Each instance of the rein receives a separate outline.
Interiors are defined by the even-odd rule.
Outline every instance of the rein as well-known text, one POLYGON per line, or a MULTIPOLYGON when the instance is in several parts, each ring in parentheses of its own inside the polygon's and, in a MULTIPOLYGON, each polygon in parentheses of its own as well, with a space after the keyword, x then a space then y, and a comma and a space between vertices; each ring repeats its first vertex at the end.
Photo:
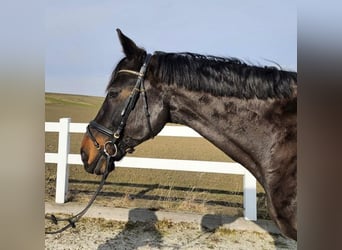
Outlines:
POLYGON ((106 167, 100 183, 96 191, 84 209, 77 214, 68 218, 58 218, 52 214, 50 216, 46 215, 45 218, 49 220, 56 225, 57 225, 59 221, 64 221, 69 223, 67 225, 58 230, 50 231, 45 230, 45 234, 55 234, 60 233, 71 227, 76 228, 76 223, 87 211, 93 203, 104 185, 106 179, 109 174, 109 168, 112 164, 115 169, 114 158, 117 154, 118 150, 118 141, 122 134, 123 130, 126 125, 129 115, 134 108, 140 94, 143 96, 143 107, 147 120, 150 136, 153 137, 152 130, 145 91, 144 80, 145 73, 149 62, 151 58, 151 54, 147 54, 144 62, 139 72, 124 69, 117 72, 117 73, 126 73, 133 74, 138 76, 136 83, 121 113, 121 120, 119 126, 115 132, 92 120, 87 127, 86 133, 94 143, 94 145, 101 154, 106 157, 106 167), (91 128, 109 137, 109 140, 105 142, 103 146, 100 145, 91 131, 91 128), (112 146, 111 151, 108 150, 108 146, 112 146))
POLYGON ((108 167, 110 163, 110 158, 107 158, 107 164, 105 172, 103 175, 99 186, 91 199, 83 210, 77 214, 68 218, 57 218, 53 213, 49 216, 45 215, 45 219, 47 219, 54 223, 53 224, 57 225, 59 221, 63 221, 68 222, 68 224, 60 229, 53 231, 49 231, 45 230, 45 234, 55 234, 60 233, 71 227, 74 228, 76 227, 76 223, 87 211, 93 203, 100 192, 102 188, 109 173, 108 171, 108 167))

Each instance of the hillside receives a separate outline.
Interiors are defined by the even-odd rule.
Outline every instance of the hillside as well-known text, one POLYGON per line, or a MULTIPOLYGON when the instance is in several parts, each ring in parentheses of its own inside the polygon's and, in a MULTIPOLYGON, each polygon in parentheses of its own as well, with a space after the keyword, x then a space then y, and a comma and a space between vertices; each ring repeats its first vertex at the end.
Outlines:
POLYGON ((58 120, 63 117, 70 117, 72 120, 72 122, 88 122, 94 118, 102 103, 105 97, 98 97, 78 95, 49 93, 45 93, 45 121, 54 122, 58 120))

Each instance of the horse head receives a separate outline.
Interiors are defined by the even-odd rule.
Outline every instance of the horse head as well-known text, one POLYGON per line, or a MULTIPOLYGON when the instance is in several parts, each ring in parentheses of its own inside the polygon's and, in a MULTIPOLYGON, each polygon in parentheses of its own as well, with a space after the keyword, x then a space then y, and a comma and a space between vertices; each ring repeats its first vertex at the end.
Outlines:
POLYGON ((154 59, 143 49, 138 47, 133 41, 117 29, 118 36, 124 52, 125 56, 117 65, 114 70, 110 81, 107 87, 107 94, 103 103, 94 120, 90 122, 81 144, 81 157, 86 171, 90 173, 94 173, 98 175, 103 174, 106 168, 106 159, 110 158, 112 162, 108 163, 109 172, 114 169, 114 161, 118 161, 123 158, 126 154, 132 152, 136 146, 158 134, 166 122, 168 113, 163 103, 163 99, 158 91, 151 87, 152 77, 149 72, 154 59))

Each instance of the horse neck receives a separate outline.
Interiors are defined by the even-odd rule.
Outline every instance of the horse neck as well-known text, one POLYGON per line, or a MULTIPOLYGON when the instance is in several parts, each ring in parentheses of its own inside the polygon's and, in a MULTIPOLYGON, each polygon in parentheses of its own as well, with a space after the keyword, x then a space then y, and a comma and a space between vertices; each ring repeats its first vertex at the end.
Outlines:
POLYGON ((182 124, 191 127, 236 161, 240 163, 253 173, 259 182, 263 183, 265 167, 271 168, 278 165, 272 161, 272 156, 279 147, 278 142, 282 140, 282 137, 286 137, 290 127, 292 128, 296 124, 291 124, 293 119, 283 118, 280 111, 281 107, 285 105, 283 102, 274 100, 260 100, 256 99, 248 100, 242 100, 237 98, 227 97, 214 97, 208 94, 181 89, 183 90, 178 90, 171 86, 168 90, 169 96, 170 118, 171 122, 182 124), (289 124, 283 124, 289 119, 289 124))

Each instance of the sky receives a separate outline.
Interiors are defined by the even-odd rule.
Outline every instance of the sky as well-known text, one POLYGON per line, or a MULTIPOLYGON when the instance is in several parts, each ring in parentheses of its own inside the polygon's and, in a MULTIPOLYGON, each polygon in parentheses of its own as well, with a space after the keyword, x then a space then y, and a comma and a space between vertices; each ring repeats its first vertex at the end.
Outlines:
POLYGON ((200 54, 239 58, 251 64, 275 66, 274 61, 283 68, 288 70, 297 71, 297 7, 295 1, 265 0, 258 1, 250 0, 231 1, 227 0, 143 0, 128 0, 124 1, 106 0, 99 1, 93 0, 61 0, 57 1, 50 0, 46 1, 45 21, 46 25, 45 82, 45 92, 64 93, 97 96, 104 96, 106 87, 114 67, 123 56, 122 48, 117 37, 116 28, 119 28, 139 46, 145 48, 150 54, 155 51, 178 52, 194 52, 200 54))

